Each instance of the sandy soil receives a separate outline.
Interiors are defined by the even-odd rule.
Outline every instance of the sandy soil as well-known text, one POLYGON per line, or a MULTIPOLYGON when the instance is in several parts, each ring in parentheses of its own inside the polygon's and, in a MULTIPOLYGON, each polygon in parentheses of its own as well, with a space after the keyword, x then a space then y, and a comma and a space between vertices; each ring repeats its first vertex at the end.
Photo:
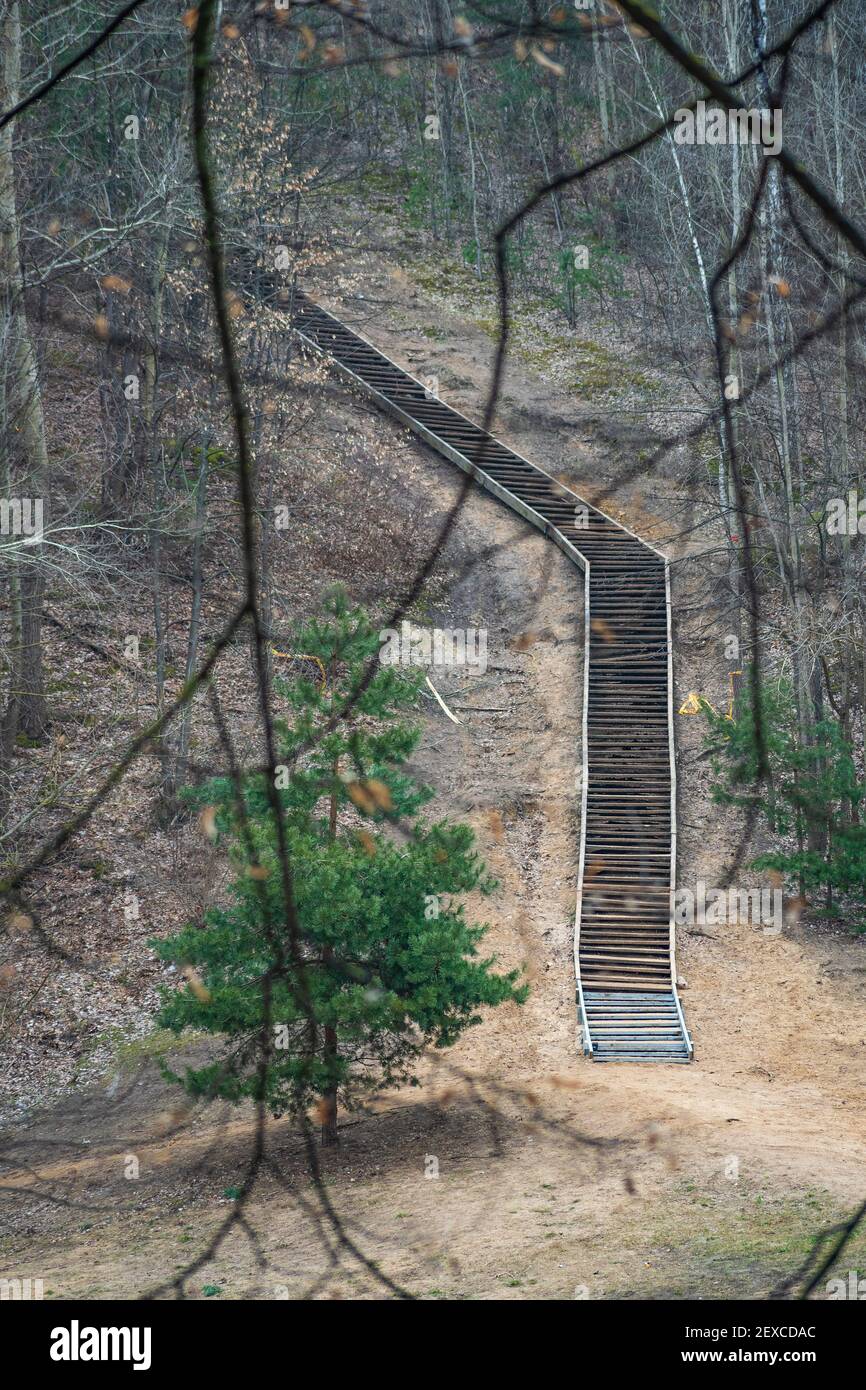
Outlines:
MULTIPOLYGON (((438 785, 438 804, 472 823, 501 887, 482 909, 491 924, 490 943, 504 965, 525 964, 533 988, 527 1006, 498 1009, 446 1056, 425 1067, 421 1088, 390 1097, 376 1110, 346 1119, 340 1149, 321 1154, 328 1192, 350 1238, 392 1279, 415 1296, 494 1299, 762 1296, 803 1259, 814 1233, 863 1198, 866 942, 792 921, 775 938, 746 923, 684 930, 677 947, 684 1006, 697 1049, 692 1067, 597 1065, 579 1056, 572 953, 577 831, 573 778, 579 755, 582 578, 559 552, 479 492, 470 496, 447 558, 457 575, 483 545, 494 553, 452 586, 449 608, 430 617, 489 629, 489 667, 484 677, 442 679, 441 692, 463 722, 455 727, 432 704, 417 769, 438 785)), ((252 1117, 209 1110, 180 1116, 150 1062, 99 1088, 29 1118, 13 1133, 16 1201, 7 1204, 0 1273, 43 1278, 53 1297, 135 1297, 182 1273, 230 1214, 252 1145, 252 1117)), ((236 1228, 210 1259, 184 1277, 184 1289, 195 1297, 391 1296, 375 1275, 339 1246, 311 1188, 299 1139, 283 1121, 268 1132, 276 1170, 263 1172, 246 1212, 255 1240, 236 1228)), ((588 410, 517 366, 510 372, 499 422, 503 437, 556 474, 568 468, 590 494, 631 460, 632 439, 599 439, 588 410)), ((422 313, 404 276, 368 288, 393 305, 368 323, 367 334, 412 370, 439 371, 444 399, 477 414, 491 343, 427 302, 422 313), (417 332, 421 321, 444 335, 435 342, 417 332)), ((718 883, 740 827, 710 804, 697 720, 678 721, 682 884, 718 883)), ((645 478, 617 498, 622 518, 646 534, 662 534, 671 483, 645 478)), ((678 624, 676 672, 680 692, 725 680, 687 618, 678 624)), ((459 481, 454 470, 409 443, 429 504, 431 536, 459 481)), ((689 571, 676 579, 675 606, 691 610, 689 571)), ((864 1242, 844 1256, 846 1269, 866 1260, 864 1242)))

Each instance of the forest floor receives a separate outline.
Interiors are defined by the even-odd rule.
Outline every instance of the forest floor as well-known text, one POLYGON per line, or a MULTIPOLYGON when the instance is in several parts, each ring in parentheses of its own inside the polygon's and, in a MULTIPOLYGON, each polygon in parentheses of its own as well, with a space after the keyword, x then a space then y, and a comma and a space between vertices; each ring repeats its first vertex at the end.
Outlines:
MULTIPOLYGON (((559 551, 482 493, 470 493, 447 557, 451 591, 429 621, 488 629, 488 670, 477 677, 442 676, 440 690, 462 722, 454 726, 432 704, 415 768, 437 787, 433 810, 469 820, 500 887, 474 913, 490 921, 489 945, 506 968, 524 963, 532 989, 527 1004, 496 1008, 451 1051, 424 1064, 420 1084, 343 1121, 341 1145, 319 1155, 329 1196, 349 1235, 389 1277, 418 1297, 460 1299, 761 1297, 802 1262, 816 1233, 863 1199, 863 1136, 866 1125, 866 940, 793 916, 776 937, 748 923, 682 929, 677 946, 684 1007, 697 1052, 693 1066, 596 1065, 579 1055, 572 955, 577 833, 574 775, 580 756, 582 579, 559 551)), ((154 1066, 160 1039, 146 1039, 107 1066, 105 1079, 23 1114, 9 1132, 4 1183, 17 1194, 4 1213, 0 1274, 41 1277, 52 1297, 133 1298, 181 1274, 228 1217, 252 1150, 253 1117, 212 1107, 181 1114, 154 1066)), ((244 1213, 256 1240, 235 1228, 212 1257, 183 1278, 189 1296, 292 1298, 313 1286, 324 1297, 380 1297, 387 1291, 347 1253, 329 1265, 337 1241, 321 1219, 298 1136, 287 1121, 274 1121, 267 1138, 281 1176, 264 1170, 244 1213)), ((573 476, 589 499, 634 462, 638 431, 605 429, 579 399, 515 359, 510 367, 497 422, 504 439, 554 474, 573 476)), ((379 271, 363 289, 383 307, 365 321, 367 335, 412 371, 438 373, 443 398, 478 418, 491 354, 491 338, 421 292, 406 271, 379 271)), ((681 718, 678 729, 681 883, 719 884, 741 823, 710 802, 700 720, 681 718)), ((728 664, 707 647, 700 586, 691 568, 675 573, 677 689, 725 693, 728 664)), ((643 478, 617 493, 616 514, 649 539, 665 534, 678 494, 672 479, 643 478)), ((457 471, 411 442, 404 444, 431 538, 460 484, 457 471)), ((866 1265, 863 1239, 844 1256, 843 1269, 866 1265)))

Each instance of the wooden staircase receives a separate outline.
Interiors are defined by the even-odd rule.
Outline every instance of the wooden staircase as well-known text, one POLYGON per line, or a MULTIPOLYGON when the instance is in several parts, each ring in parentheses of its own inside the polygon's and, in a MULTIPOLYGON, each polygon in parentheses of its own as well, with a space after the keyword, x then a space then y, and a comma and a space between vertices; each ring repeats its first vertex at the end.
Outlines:
POLYGON ((597 1061, 689 1062, 694 1054, 676 988, 675 946, 671 907, 676 860, 676 782, 673 735, 670 584, 669 566, 661 553, 441 401, 360 335, 298 291, 294 305, 294 326, 302 341, 330 358, 337 371, 499 499, 545 533, 584 573, 585 639, 580 851, 575 936, 575 970, 584 1051, 597 1061))

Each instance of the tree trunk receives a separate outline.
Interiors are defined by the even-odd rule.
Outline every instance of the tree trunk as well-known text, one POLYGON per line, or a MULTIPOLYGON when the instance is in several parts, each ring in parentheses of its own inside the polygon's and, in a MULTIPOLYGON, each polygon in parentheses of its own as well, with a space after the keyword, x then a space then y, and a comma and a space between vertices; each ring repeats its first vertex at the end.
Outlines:
MULTIPOLYGON (((192 562, 192 599, 185 672, 185 682, 189 682, 195 674, 201 625, 203 590, 203 574, 202 553, 207 514, 206 500, 209 463, 210 435, 206 430, 202 436, 200 465, 197 483, 192 562)), ((177 752, 171 796, 176 797, 177 791, 187 782, 187 763, 189 748, 193 703, 190 699, 183 707, 180 717, 177 752)))
MULTIPOLYGON (((321 1142, 322 1146, 331 1146, 339 1143, 337 1124, 338 1107, 337 1102, 337 1090, 334 1086, 328 1088, 322 1095, 322 1113, 321 1142)), ((326 1065, 336 1061, 337 1055, 338 1038, 336 1028, 326 1025, 323 1031, 324 1039, 324 1056, 326 1065)), ((336 784, 332 789, 329 807, 329 834, 332 841, 336 838, 338 805, 336 784)), ((323 958, 326 968, 334 959, 333 947, 327 946, 323 950, 323 958)), ((336 663, 332 663, 329 675, 332 691, 335 687, 336 663)), ((340 762, 338 757, 333 764, 333 774, 335 783, 340 774, 340 762)))
MULTIPOLYGON (((25 311, 18 228, 13 147, 14 122, 0 130, 0 295, 2 299, 2 337, 7 357, 2 417, 5 428, 4 450, 9 452, 13 434, 24 494, 42 505, 42 526, 48 519, 48 460, 38 368, 25 311)), ((13 741, 18 730, 37 740, 44 736, 46 725, 41 636, 44 591, 43 544, 37 538, 26 549, 20 576, 20 640, 12 661, 11 684, 15 702, 7 710, 7 718, 14 714, 15 728, 6 731, 13 741)), ((0 0, 0 43, 3 52, 0 67, 0 108, 7 110, 19 100, 21 45, 20 8, 17 0, 0 0)))
MULTIPOLYGON (((338 1107, 336 1086, 327 1088, 322 1097, 322 1110, 321 1143, 323 1147, 337 1145, 339 1141, 337 1123, 338 1107)), ((324 1041, 324 1053, 326 1060, 335 1059, 337 1055, 337 1046, 338 1038, 336 1029, 331 1026, 326 1026, 323 1031, 324 1041)), ((333 948, 325 947, 323 951, 323 958, 326 964, 334 959, 333 948)))
MULTIPOLYGON (((794 615, 794 640, 790 657, 800 741, 804 747, 814 743, 813 697, 808 659, 810 630, 806 612, 806 595, 799 528, 799 499, 804 495, 799 414, 799 396, 794 365, 789 354, 793 339, 790 318, 779 287, 788 279, 781 234, 782 220, 781 178, 777 161, 771 158, 768 171, 766 205, 760 209, 759 240, 767 298, 766 326, 769 360, 776 363, 773 374, 779 423, 779 448, 783 474, 787 527, 786 583, 794 615)), ((771 108, 774 97, 763 60, 768 46, 768 22, 765 0, 757 0, 752 12, 752 33, 755 58, 759 66, 758 83, 766 108, 771 108)), ((826 843, 822 828, 811 816, 807 818, 806 833, 809 850, 823 852, 826 843)))

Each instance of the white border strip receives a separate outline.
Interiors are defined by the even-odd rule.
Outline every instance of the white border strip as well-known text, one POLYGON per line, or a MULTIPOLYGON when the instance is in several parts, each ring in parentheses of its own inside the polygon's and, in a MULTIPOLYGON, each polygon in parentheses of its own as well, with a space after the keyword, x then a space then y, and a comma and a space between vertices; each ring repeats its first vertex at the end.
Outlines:
POLYGON ((680 1023, 690 1059, 694 1056, 693 1042, 686 1025, 677 988, 676 943, 674 907, 676 887, 677 861, 677 777, 673 714, 672 609, 670 564, 665 559, 665 580, 668 671, 668 709, 671 809, 671 831, 669 949, 671 969, 671 987, 680 1023))
POLYGON ((589 562, 585 562, 584 599, 584 661, 583 684, 581 816, 580 828, 579 861, 574 930, 574 965, 584 1054, 591 1056, 594 1049, 585 1004, 579 959, 586 842, 588 784, 589 776, 588 753, 588 713, 591 621, 590 614, 590 597, 591 567, 589 562))

